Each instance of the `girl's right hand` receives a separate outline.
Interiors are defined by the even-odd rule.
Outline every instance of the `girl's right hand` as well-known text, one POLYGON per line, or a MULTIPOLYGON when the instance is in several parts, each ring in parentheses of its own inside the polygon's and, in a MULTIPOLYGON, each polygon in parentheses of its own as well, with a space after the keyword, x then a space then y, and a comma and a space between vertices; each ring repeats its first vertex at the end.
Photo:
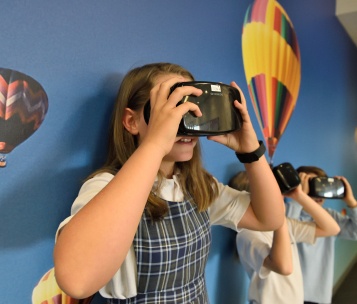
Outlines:
POLYGON ((183 115, 190 111, 199 117, 203 115, 197 105, 188 101, 177 106, 177 103, 182 100, 184 96, 191 95, 200 96, 203 91, 192 86, 185 86, 176 88, 170 95, 170 90, 173 85, 179 82, 189 81, 188 79, 178 76, 172 77, 165 75, 166 76, 162 82, 159 77, 159 83, 153 87, 150 93, 151 111, 147 131, 142 140, 142 143, 154 143, 156 146, 161 148, 164 156, 170 152, 176 139, 179 125, 183 115))
POLYGON ((299 200, 302 196, 306 196, 308 194, 304 192, 302 183, 300 183, 297 187, 290 191, 284 194, 283 196, 286 197, 290 198, 296 201, 300 201, 299 200))
POLYGON ((300 172, 299 175, 301 182, 302 189, 304 193, 308 194, 310 190, 309 187, 309 179, 313 177, 313 176, 303 172, 300 172))

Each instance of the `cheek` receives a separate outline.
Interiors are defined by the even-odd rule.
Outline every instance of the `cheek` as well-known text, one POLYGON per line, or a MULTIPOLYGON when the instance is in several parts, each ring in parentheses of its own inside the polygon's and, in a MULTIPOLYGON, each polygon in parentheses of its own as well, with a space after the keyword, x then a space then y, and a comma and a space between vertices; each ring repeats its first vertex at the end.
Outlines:
POLYGON ((145 123, 144 119, 140 119, 138 126, 138 143, 140 144, 145 136, 147 132, 147 127, 148 129, 146 122, 145 123))

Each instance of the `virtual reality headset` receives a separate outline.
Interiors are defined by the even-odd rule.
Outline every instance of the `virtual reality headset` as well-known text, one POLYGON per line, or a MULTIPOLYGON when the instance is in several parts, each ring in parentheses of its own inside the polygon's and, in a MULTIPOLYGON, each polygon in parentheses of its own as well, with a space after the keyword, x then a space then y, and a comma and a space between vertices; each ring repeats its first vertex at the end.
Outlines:
POLYGON ((309 191, 308 195, 312 197, 327 198, 327 199, 338 198, 343 198, 345 195, 345 186, 342 180, 332 177, 315 177, 310 179, 309 180, 309 191))
MULTIPOLYGON (((185 96, 182 100, 178 102, 177 106, 188 101, 198 105, 202 113, 202 117, 197 117, 190 111, 183 116, 178 129, 178 135, 197 136, 219 135, 228 133, 240 129, 243 123, 241 115, 234 105, 234 101, 237 100, 241 103, 241 97, 239 91, 235 88, 231 86, 215 82, 195 81, 177 83, 171 88, 170 95, 177 87, 188 86, 193 86, 203 91, 202 95, 198 96, 191 95, 185 96)), ((144 107, 144 118, 147 124, 149 121, 151 108, 149 100, 144 107)))
POLYGON ((273 173, 276 179, 282 194, 288 193, 290 191, 296 188, 301 182, 300 178, 298 173, 290 163, 286 162, 272 168, 273 173))
MULTIPOLYGON (((345 186, 342 180, 332 177, 314 177, 309 180, 309 192, 308 194, 310 197, 330 199, 337 198, 343 198, 345 195, 345 186)), ((288 193, 290 191, 296 188, 301 182, 298 172, 296 171, 290 163, 282 163, 272 169, 274 175, 276 179, 282 194, 288 193)))

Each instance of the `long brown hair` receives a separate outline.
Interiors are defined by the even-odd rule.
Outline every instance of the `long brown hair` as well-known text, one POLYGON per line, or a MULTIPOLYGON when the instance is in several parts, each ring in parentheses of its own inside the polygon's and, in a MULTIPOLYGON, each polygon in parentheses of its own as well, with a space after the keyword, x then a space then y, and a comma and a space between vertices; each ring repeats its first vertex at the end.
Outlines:
MULTIPOLYGON (((110 128, 107 159, 104 165, 88 177, 90 178, 99 173, 104 172, 108 172, 115 175, 134 152, 138 145, 138 138, 126 130, 123 124, 122 120, 125 108, 129 108, 134 111, 140 112, 148 100, 156 78, 161 75, 166 74, 176 74, 194 80, 193 75, 188 71, 179 65, 168 63, 153 63, 132 69, 128 72, 121 83, 114 107, 110 128)), ((216 182, 212 176, 203 168, 201 158, 201 151, 199 141, 194 149, 193 156, 189 161, 183 162, 177 162, 174 169, 180 172, 179 176, 180 182, 185 199, 192 199, 197 206, 199 211, 207 210, 209 206, 218 195, 218 187, 216 182)), ((161 219, 168 211, 167 203, 153 193, 159 193, 161 183, 163 179, 161 172, 158 172, 159 183, 157 188, 150 193, 146 207, 146 212, 155 220, 161 219)))

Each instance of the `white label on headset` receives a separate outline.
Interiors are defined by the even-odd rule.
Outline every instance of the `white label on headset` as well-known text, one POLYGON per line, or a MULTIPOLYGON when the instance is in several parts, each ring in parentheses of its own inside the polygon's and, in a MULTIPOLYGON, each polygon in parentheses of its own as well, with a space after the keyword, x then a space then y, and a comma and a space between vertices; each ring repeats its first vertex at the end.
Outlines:
POLYGON ((216 84, 212 85, 214 84, 211 84, 211 91, 214 92, 221 92, 221 86, 216 84))

